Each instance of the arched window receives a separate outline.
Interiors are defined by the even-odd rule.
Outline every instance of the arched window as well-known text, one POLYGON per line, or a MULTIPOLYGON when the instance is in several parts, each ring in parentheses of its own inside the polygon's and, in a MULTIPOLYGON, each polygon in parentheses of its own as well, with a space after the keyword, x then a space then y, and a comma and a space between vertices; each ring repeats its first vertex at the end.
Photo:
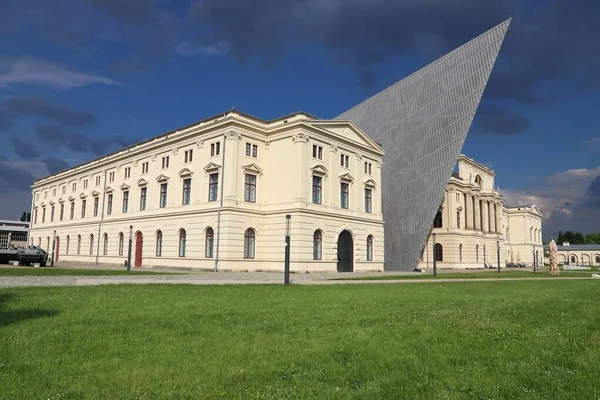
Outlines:
POLYGON ((179 257, 185 257, 186 251, 186 233, 185 229, 181 229, 179 233, 179 257))
POLYGON ((67 254, 68 256, 69 252, 70 237, 68 234, 66 237, 66 245, 65 254, 67 254))
POLYGON ((571 256, 571 263, 577 264, 575 263, 577 263, 577 259, 576 256, 571 256))
POLYGON ((459 246, 459 262, 462 262, 463 260, 463 246, 461 243, 459 246))
POLYGON ((124 240, 124 235, 121 231, 118 236, 118 254, 119 256, 123 256, 124 240))
POLYGON ((254 259, 255 255, 255 234, 254 229, 250 228, 246 230, 244 238, 244 258, 247 259, 254 259))
POLYGON ((89 254, 92 255, 93 255, 94 236, 93 234, 90 234, 90 243, 89 254))
POLYGON ((80 255, 81 245, 81 235, 77 235, 77 255, 80 255))
POLYGON ((479 262, 479 245, 476 245, 476 262, 479 262))
POLYGON ((437 213, 434 220, 434 228, 442 228, 443 223, 442 216, 442 212, 441 210, 437 212, 437 213))
POLYGON ((313 235, 313 260, 321 260, 322 258, 322 233, 320 230, 316 230, 313 235))
POLYGON ((373 236, 371 235, 370 234, 367 238, 367 261, 373 261, 373 236))
POLYGON ((596 264, 600 264, 600 257, 598 254, 597 256, 596 254, 595 259, 596 264))
POLYGON ((205 257, 208 258, 213 258, 214 256, 213 250, 214 246, 214 233, 213 228, 209 227, 206 229, 205 238, 205 257))
POLYGON ((436 243, 435 248, 435 253, 436 261, 443 261, 443 247, 440 243, 436 243))
POLYGON ((103 239, 103 255, 107 255, 108 251, 108 235, 109 234, 105 233, 103 239))
POLYGON ((162 239, 163 235, 161 230, 158 230, 156 233, 156 255, 157 257, 161 257, 162 255, 162 239))

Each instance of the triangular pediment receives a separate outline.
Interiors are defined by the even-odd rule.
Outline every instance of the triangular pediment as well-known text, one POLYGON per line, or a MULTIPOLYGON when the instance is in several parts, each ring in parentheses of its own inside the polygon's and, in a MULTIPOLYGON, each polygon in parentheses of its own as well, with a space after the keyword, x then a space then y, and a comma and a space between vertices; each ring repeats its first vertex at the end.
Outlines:
POLYGON ((207 172, 212 171, 216 171, 220 170, 221 166, 213 162, 211 162, 203 168, 207 172))
POLYGON ((179 171, 178 175, 181 177, 190 176, 193 174, 193 173, 194 172, 187 168, 183 168, 183 169, 179 171))
POLYGON ((346 174, 339 175, 340 180, 351 182, 355 181, 354 180, 354 177, 349 173, 344 173, 346 174))
POLYGON ((73 196, 69 196, 68 200, 70 201, 74 201, 77 199, 73 196))
POLYGON ((54 205, 55 203, 52 199, 49 203, 49 205, 54 205))
POLYGON ((58 202, 61 203, 65 203, 63 202, 65 201, 62 197, 58 199, 58 202))
POLYGON ((87 196, 86 194, 82 192, 83 193, 80 193, 79 197, 82 199, 87 197, 87 196))
POLYGON ((367 187, 376 188, 376 183, 373 179, 369 179, 365 181, 364 184, 367 187))
POLYGON ((320 164, 318 164, 309 169, 311 170, 313 174, 324 176, 326 176, 328 173, 329 172, 327 168, 324 166, 320 164))
POLYGON ((93 196, 99 196, 100 193, 98 191, 94 190, 91 194, 93 196))
POLYGON ((163 174, 160 174, 156 179, 158 182, 167 181, 169 180, 169 177, 163 174))
POLYGON ((148 184, 148 180, 147 182, 144 178, 142 178, 137 181, 137 185, 141 187, 142 186, 146 186, 148 184))
POLYGON ((108 193, 112 193, 113 190, 112 187, 108 186, 107 188, 106 186, 105 192, 108 193))
POLYGON ((245 171, 243 172, 248 172, 255 173, 259 175, 262 175, 263 171, 259 166, 254 163, 250 163, 252 164, 248 164, 241 167, 245 171))
POLYGON ((321 121, 310 121, 311 125, 328 131, 332 133, 337 137, 343 138, 350 141, 370 148, 378 153, 383 154, 383 149, 373 140, 369 137, 353 123, 351 121, 335 120, 323 120, 321 121))
POLYGON ((120 186, 121 191, 122 190, 129 190, 130 188, 130 186, 124 183, 120 186))

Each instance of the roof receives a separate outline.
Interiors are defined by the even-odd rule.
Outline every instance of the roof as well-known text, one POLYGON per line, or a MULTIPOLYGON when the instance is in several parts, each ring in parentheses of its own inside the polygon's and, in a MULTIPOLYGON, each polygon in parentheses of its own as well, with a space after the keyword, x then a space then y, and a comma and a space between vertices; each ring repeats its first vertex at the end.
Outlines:
POLYGON ((581 251, 592 250, 596 250, 600 251, 600 244, 586 244, 582 245, 574 245, 564 246, 560 245, 556 248, 560 251, 581 251))
POLYGON ((17 220, 0 220, 0 226, 4 226, 23 227, 28 227, 30 223, 31 222, 26 222, 17 220))
POLYGON ((74 169, 103 159, 119 153, 153 141, 159 138, 173 134, 183 130, 186 130, 200 124, 206 123, 218 118, 224 117, 233 112, 245 117, 265 124, 269 124, 288 119, 298 115, 302 115, 310 119, 318 120, 318 118, 305 112, 300 111, 293 113, 271 120, 265 120, 237 110, 232 109, 195 122, 185 126, 174 129, 164 133, 139 142, 134 143, 129 146, 122 148, 108 154, 106 154, 86 162, 38 179, 34 180, 34 185, 40 181, 48 178, 74 169))

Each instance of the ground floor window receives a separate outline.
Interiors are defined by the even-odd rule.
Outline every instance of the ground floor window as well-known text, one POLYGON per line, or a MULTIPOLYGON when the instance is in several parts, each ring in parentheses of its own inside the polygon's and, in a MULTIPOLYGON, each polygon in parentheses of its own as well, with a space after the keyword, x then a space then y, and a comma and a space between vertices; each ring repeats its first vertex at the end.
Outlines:
POLYGON ((313 260, 321 260, 322 258, 322 234, 320 230, 316 230, 314 233, 313 238, 313 260))
POLYGON ((367 261, 373 261, 373 236, 371 235, 370 234, 367 238, 367 261))
POLYGON ((443 246, 439 243, 437 243, 435 247, 435 257, 436 261, 443 261, 443 246))
POLYGON ((250 228, 246 230, 244 238, 244 258, 247 259, 254 259, 255 255, 255 234, 254 229, 250 228))

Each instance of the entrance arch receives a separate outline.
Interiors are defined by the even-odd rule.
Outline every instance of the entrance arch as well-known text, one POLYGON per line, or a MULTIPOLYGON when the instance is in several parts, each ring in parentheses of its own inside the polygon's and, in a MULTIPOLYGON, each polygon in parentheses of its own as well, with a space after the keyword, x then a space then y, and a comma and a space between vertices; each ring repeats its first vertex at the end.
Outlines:
POLYGON ((345 230, 340 233, 338 238, 337 247, 337 272, 353 272, 353 239, 351 233, 345 230))
POLYGON ((143 244, 143 236, 142 232, 138 231, 135 236, 136 237, 135 250, 135 257, 134 266, 137 268, 141 268, 142 264, 143 244))
POLYGON ((59 258, 60 241, 60 237, 58 236, 56 236, 55 241, 55 258, 54 262, 58 262, 59 258))

